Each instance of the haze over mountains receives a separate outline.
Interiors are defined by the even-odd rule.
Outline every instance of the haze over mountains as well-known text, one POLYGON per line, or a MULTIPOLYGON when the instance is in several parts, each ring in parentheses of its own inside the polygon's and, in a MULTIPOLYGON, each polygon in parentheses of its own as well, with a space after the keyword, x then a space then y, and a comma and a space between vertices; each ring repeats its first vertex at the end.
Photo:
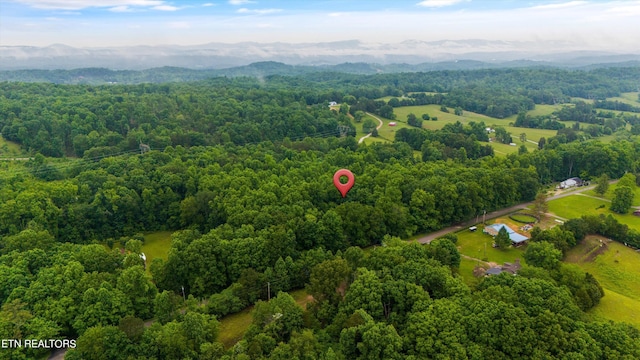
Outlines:
POLYGON ((579 67, 593 64, 635 62, 640 61, 640 49, 623 49, 619 52, 614 52, 577 49, 573 43, 560 41, 530 42, 482 40, 477 39, 428 41, 409 40, 398 43, 370 43, 354 40, 331 42, 320 42, 298 43, 275 42, 271 43, 244 42, 240 43, 212 43, 194 46, 167 45, 163 46, 103 47, 79 48, 58 44, 43 47, 25 46, 0 46, 0 70, 41 69, 69 69, 97 67, 119 70, 138 70, 168 66, 195 69, 221 69, 241 66, 263 61, 274 61, 294 65, 322 66, 356 62, 386 65, 393 64, 454 63, 460 60, 482 61, 488 67, 524 60, 531 64, 579 67))

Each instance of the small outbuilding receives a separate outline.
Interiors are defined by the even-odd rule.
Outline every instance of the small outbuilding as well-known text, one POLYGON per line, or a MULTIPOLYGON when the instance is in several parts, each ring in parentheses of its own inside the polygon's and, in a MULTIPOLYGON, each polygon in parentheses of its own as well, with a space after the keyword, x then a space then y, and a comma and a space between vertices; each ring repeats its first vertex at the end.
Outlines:
POLYGON ((559 188, 561 189, 565 189, 580 186, 584 185, 583 184, 583 180, 577 177, 573 177, 566 180, 560 183, 559 188))

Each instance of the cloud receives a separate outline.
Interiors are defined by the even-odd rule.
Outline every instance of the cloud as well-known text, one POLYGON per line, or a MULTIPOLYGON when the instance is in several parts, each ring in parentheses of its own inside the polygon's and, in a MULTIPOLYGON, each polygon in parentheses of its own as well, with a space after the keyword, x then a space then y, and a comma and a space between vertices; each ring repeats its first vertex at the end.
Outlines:
POLYGON ((238 13, 251 14, 255 14, 262 15, 276 13, 283 11, 282 9, 255 9, 241 8, 237 10, 238 13))
POLYGON ((94 0, 90 1, 84 0, 14 0, 16 1, 34 8, 44 9, 65 10, 80 10, 90 8, 103 8, 116 9, 115 11, 121 11, 133 7, 151 7, 166 6, 165 1, 157 0, 94 0))
POLYGON ((126 12, 132 12, 135 10, 127 6, 123 5, 121 6, 116 6, 108 9, 109 11, 114 12, 121 12, 119 13, 126 12))
POLYGON ((152 9, 162 11, 175 11, 179 10, 179 8, 174 6, 166 5, 158 5, 160 6, 156 6, 152 7, 152 9))
POLYGON ((206 3, 202 4, 203 7, 207 7, 216 6, 216 4, 212 3, 206 3))
POLYGON ((465 1, 467 0, 423 0, 415 5, 432 8, 443 7, 451 6, 465 1))
POLYGON ((255 3, 255 1, 247 0, 229 0, 229 4, 236 6, 253 3, 255 3))
POLYGON ((530 9, 537 10, 548 10, 561 9, 573 7, 583 5, 587 3, 587 1, 570 1, 568 2, 560 3, 556 3, 541 5, 530 7, 530 9))

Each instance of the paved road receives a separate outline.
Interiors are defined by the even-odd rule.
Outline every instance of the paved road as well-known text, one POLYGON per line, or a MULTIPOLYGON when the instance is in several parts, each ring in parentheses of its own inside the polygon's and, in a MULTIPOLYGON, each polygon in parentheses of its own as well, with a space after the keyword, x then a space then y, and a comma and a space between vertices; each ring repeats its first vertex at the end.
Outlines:
MULTIPOLYGON (((464 222, 445 228, 433 233, 428 234, 417 239, 416 241, 422 244, 429 243, 433 240, 448 233, 457 231, 471 226, 477 223, 475 218, 464 222)), ((486 220, 492 219, 503 216, 516 211, 521 210, 533 204, 533 202, 526 202, 528 203, 523 203, 488 213, 485 215, 486 220)), ((589 190, 594 189, 596 185, 591 185, 591 186, 575 188, 568 190, 550 197, 548 197, 547 201, 553 200, 580 193, 589 190)), ((618 182, 615 180, 610 183, 618 182)))
MULTIPOLYGON (((372 117, 378 121, 379 123, 379 125, 375 128, 378 130, 383 126, 383 122, 381 119, 374 115, 370 113, 365 113, 368 115, 372 117)), ((364 136, 359 139, 358 144, 362 143, 364 140, 372 135, 372 133, 370 133, 364 136)))

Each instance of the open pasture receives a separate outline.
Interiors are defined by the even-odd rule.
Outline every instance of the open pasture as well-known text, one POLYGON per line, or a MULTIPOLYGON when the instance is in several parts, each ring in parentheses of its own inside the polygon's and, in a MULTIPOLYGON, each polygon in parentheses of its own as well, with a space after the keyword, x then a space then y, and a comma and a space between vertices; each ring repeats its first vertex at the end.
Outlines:
POLYGON ((584 215, 595 215, 604 214, 605 216, 610 214, 621 223, 626 224, 630 228, 635 229, 640 231, 640 220, 630 212, 624 215, 613 212, 609 209, 611 203, 605 200, 577 194, 554 200, 548 202, 549 208, 549 212, 566 219, 578 218, 584 215))
POLYGON ((617 97, 608 98, 607 100, 620 102, 635 106, 640 106, 640 102, 638 98, 638 96, 639 92, 628 92, 626 93, 622 93, 621 96, 617 97))
POLYGON ((585 271, 591 273, 599 282, 605 290, 605 297, 602 298, 601 303, 589 312, 594 316, 613 320, 630 322, 637 326, 640 326, 640 275, 640 253, 619 243, 608 240, 601 236, 589 236, 580 244, 568 251, 564 261, 570 263, 576 264, 585 271))

